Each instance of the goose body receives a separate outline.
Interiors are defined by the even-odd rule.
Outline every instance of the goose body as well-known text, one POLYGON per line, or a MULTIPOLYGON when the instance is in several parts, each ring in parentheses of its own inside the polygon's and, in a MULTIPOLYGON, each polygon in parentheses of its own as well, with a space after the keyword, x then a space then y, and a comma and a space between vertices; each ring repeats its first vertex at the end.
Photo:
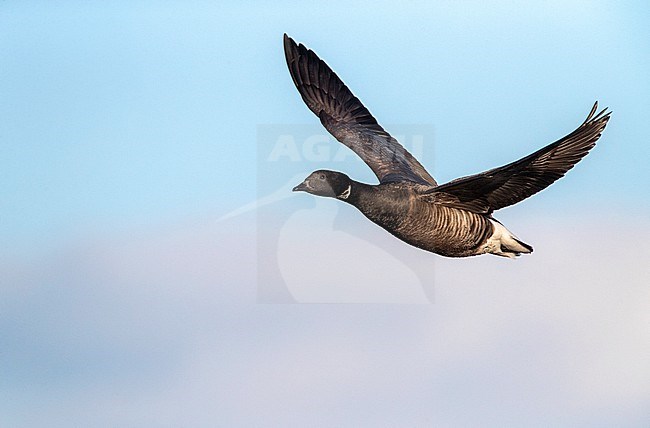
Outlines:
POLYGON ((403 241, 421 249, 449 257, 464 257, 488 253, 511 258, 534 251, 532 247, 518 239, 491 215, 495 210, 514 204, 542 190, 561 177, 588 153, 600 136, 610 116, 606 110, 597 113, 597 102, 593 107, 586 120, 572 133, 528 156, 504 166, 439 185, 420 163, 380 126, 374 118, 331 69, 312 51, 296 43, 285 34, 284 39, 285 55, 291 76, 305 103, 319 118, 324 127, 338 140, 350 148, 365 161, 379 179, 379 184, 374 185, 357 182, 340 172, 321 170, 314 172, 292 190, 338 199, 356 207, 369 219, 403 241))
POLYGON ((369 219, 403 241, 421 249, 450 257, 462 257, 488 253, 494 253, 508 256, 532 251, 531 247, 516 240, 506 228, 490 217, 433 203, 419 196, 418 188, 408 183, 392 183, 376 185, 368 185, 350 180, 350 192, 345 199, 339 198, 357 208, 369 219), (510 250, 502 251, 502 245, 510 250))

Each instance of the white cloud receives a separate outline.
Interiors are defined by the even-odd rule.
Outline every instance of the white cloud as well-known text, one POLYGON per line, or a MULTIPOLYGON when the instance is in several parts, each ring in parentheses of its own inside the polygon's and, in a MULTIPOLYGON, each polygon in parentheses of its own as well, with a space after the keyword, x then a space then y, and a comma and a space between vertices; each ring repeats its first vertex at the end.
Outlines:
MULTIPOLYGON (((650 227, 646 222, 610 223, 601 218, 579 223, 548 217, 542 222, 553 227, 507 224, 536 247, 533 255, 513 261, 490 257, 455 260, 422 253, 436 264, 434 305, 295 305, 255 303, 255 237, 250 218, 240 218, 217 230, 211 222, 148 235, 95 242, 95 251, 68 251, 68 262, 51 269, 46 262, 32 267, 42 273, 13 289, 14 297, 4 305, 3 325, 20 313, 21 332, 2 332, 12 351, 5 354, 5 367, 13 368, 2 389, 2 395, 13 398, 2 405, 3 418, 16 426, 85 424, 126 425, 338 425, 357 426, 365 424, 519 426, 537 422, 557 426, 642 425, 650 396, 650 368, 646 363, 650 348, 648 302, 647 238, 650 227), (603 245, 603 232, 616 230, 616 237, 603 245)), ((403 244, 386 234, 385 252, 403 244)), ((313 252, 333 250, 337 240, 331 239, 313 252)), ((356 265, 373 264, 360 253, 356 265)))

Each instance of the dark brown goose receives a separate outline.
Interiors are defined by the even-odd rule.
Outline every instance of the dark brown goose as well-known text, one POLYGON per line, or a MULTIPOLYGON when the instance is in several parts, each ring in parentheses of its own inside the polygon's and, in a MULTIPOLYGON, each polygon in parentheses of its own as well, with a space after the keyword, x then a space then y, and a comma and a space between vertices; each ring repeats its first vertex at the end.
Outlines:
POLYGON ((356 182, 343 173, 323 170, 315 171, 293 190, 339 199, 355 206, 368 218, 398 238, 416 247, 448 257, 464 257, 488 253, 511 258, 534 251, 532 247, 518 239, 492 216, 493 211, 516 203, 542 190, 560 178, 593 148, 612 114, 604 109, 598 113, 596 102, 586 120, 573 132, 561 139, 521 159, 501 167, 439 185, 417 160, 380 126, 370 113, 337 76, 314 52, 284 34, 284 47, 287 64, 294 83, 306 104, 319 118, 324 127, 339 141, 350 148, 369 166, 379 179, 378 186, 356 182))

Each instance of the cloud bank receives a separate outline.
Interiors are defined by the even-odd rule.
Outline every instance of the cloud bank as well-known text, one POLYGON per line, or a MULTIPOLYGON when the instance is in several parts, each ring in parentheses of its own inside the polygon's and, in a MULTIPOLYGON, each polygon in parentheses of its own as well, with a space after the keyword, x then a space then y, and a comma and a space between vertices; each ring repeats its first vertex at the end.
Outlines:
MULTIPOLYGON (((650 396, 650 324, 647 249, 650 227, 646 222, 593 218, 588 222, 544 218, 545 227, 519 223, 515 228, 537 247, 533 255, 514 262, 493 257, 451 260, 408 249, 416 257, 424 257, 434 265, 433 304, 259 304, 256 273, 258 233, 252 215, 231 219, 226 228, 207 221, 149 233, 72 243, 58 254, 25 264, 5 259, 2 265, 2 404, 3 426, 114 426, 315 425, 319 426, 400 425, 473 426, 536 425, 571 426, 641 426, 649 420, 650 396)), ((388 253, 402 244, 387 235, 368 236, 368 243, 379 239, 388 253)), ((322 232, 304 229, 309 226, 295 222, 285 239, 322 232)), ((323 257, 336 243, 334 237, 305 257, 323 257)), ((373 262, 359 253, 354 265, 373 273, 373 262)), ((322 270, 320 286, 343 280, 334 268, 331 278, 322 270)), ((377 288, 395 289, 395 277, 386 276, 386 285, 373 276, 377 288)), ((405 275, 404 288, 419 277, 405 275)), ((309 268, 295 271, 309 281, 309 268)))

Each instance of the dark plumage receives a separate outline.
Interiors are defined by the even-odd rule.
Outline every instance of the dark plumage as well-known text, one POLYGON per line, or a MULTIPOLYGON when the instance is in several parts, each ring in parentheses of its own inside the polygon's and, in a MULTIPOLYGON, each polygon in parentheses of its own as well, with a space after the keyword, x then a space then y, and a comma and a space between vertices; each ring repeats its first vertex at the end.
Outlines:
POLYGON ((336 139, 350 148, 368 165, 379 179, 379 185, 370 185, 357 182, 340 172, 320 170, 313 173, 293 189, 321 196, 338 198, 355 206, 368 218, 400 239, 419 248, 449 257, 462 257, 488 253, 511 258, 534 250, 531 246, 519 240, 491 215, 493 211, 516 203, 544 189, 561 177, 588 153, 600 136, 612 113, 605 109, 597 113, 596 102, 586 120, 572 133, 530 155, 504 166, 439 185, 417 160, 380 126, 370 113, 337 76, 314 52, 284 34, 284 48, 288 67, 294 83, 308 107, 319 117, 322 124, 336 139))

